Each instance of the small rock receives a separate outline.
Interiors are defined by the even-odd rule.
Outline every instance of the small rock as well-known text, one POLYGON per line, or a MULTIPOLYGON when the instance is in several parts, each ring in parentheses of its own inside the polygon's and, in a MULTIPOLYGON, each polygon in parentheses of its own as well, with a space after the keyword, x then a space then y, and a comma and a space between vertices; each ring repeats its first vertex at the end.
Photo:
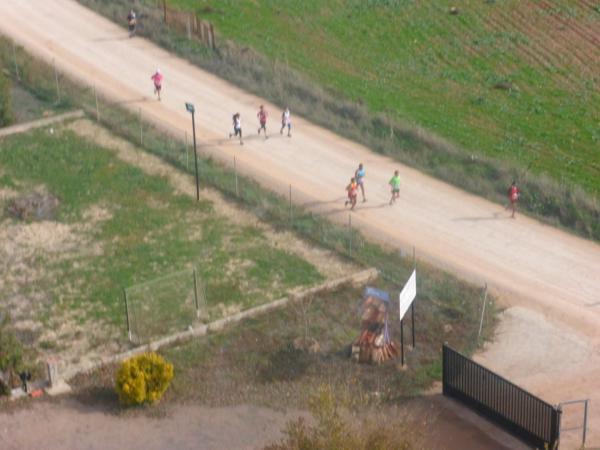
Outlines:
POLYGON ((513 88, 513 84, 507 81, 503 81, 496 83, 493 87, 495 88, 493 89, 506 90, 512 90, 513 88))
POLYGON ((453 327, 449 324, 445 324, 443 327, 444 334, 445 333, 451 333, 449 332, 453 331, 453 327))
POLYGON ((457 7, 453 6, 451 8, 450 6, 449 13, 452 15, 458 15, 459 13, 459 11, 457 7))

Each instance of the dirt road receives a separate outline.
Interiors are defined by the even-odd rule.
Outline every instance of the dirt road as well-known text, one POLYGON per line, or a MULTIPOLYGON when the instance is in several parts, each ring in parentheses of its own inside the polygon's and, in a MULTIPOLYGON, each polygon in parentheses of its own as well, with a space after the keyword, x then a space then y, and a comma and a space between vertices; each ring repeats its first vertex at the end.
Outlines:
MULTIPOLYGON (((553 403, 577 397, 590 398, 600 405, 600 366, 595 358, 584 358, 564 367, 558 355, 568 354, 572 345, 584 345, 590 355, 600 354, 600 246, 521 216, 514 220, 499 206, 450 186, 390 160, 297 117, 293 117, 294 135, 291 139, 278 135, 279 110, 274 106, 190 65, 141 38, 128 39, 125 31, 70 0, 5 0, 0 3, 0 31, 36 55, 55 63, 59 70, 97 88, 104 95, 124 102, 130 108, 182 134, 190 128, 190 117, 183 107, 186 100, 195 103, 202 151, 229 163, 236 156, 239 169, 274 190, 284 193, 291 182, 295 199, 339 221, 347 221, 348 214, 343 207, 344 187, 359 162, 365 163, 368 202, 353 213, 352 222, 373 237, 405 250, 415 246, 419 256, 472 280, 490 285, 506 305, 522 307, 548 322, 562 339, 528 349, 524 342, 515 342, 508 353, 521 355, 518 367, 509 366, 490 349, 485 363, 553 403), (244 131, 248 138, 244 146, 224 138, 229 131, 232 112, 241 112, 244 131), (387 182, 396 167, 400 170, 402 185, 400 202, 393 207, 387 206, 388 195, 387 182), (256 136, 258 106, 264 103, 271 114, 269 127, 272 138, 265 140, 256 136), (158 66, 165 75, 162 103, 153 99, 150 76, 158 66), (554 376, 556 366, 561 366, 560 377, 554 376)), ((592 408, 591 444, 600 445, 600 408, 592 408)))
MULTIPOLYGON (((76 449, 98 450, 131 449, 158 450, 169 449, 184 450, 261 449, 284 438, 282 431, 288 421, 303 417, 310 421, 310 414, 305 411, 279 411, 252 405, 242 405, 213 408, 194 405, 175 405, 161 409, 160 417, 150 417, 142 413, 124 414, 115 402, 107 401, 103 404, 89 405, 79 399, 68 397, 55 402, 38 402, 29 409, 21 408, 11 414, 0 414, 0 447, 4 450, 53 450, 76 449)), ((412 401, 393 411, 395 417, 403 417, 410 411, 410 420, 414 427, 427 426, 432 432, 418 438, 423 440, 422 447, 440 450, 526 450, 524 445, 459 404, 439 395, 412 401)))

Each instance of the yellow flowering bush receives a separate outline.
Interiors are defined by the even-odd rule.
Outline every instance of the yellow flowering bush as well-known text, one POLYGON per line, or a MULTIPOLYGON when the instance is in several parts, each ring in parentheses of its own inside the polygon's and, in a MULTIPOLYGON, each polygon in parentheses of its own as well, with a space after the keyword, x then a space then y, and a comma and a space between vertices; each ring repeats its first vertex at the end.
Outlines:
POLYGON ((149 352, 136 356, 124 361, 121 365, 116 375, 116 388, 121 404, 128 406, 132 405, 151 404, 159 400, 167 389, 173 377, 173 365, 169 363, 161 356, 153 352, 149 352))

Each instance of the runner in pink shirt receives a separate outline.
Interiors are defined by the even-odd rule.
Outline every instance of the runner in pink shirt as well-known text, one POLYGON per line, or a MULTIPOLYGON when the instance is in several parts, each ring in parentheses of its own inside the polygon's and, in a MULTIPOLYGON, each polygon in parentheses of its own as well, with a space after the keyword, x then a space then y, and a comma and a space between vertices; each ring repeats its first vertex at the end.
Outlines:
POLYGON ((154 85, 154 92, 158 97, 159 102, 161 99, 161 92, 163 76, 158 68, 155 72, 151 77, 152 81, 153 79, 154 85))
POLYGON ((266 125, 268 114, 266 110, 262 104, 257 114, 257 116, 259 120, 260 126, 258 130, 258 134, 260 135, 261 130, 264 130, 265 139, 268 139, 266 127, 266 125))

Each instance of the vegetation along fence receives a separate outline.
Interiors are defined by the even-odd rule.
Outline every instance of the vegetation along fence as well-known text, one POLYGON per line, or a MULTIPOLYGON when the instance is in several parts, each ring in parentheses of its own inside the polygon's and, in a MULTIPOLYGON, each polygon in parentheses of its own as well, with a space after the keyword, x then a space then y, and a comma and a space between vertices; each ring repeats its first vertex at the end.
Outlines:
POLYGON ((560 426, 561 409, 545 402, 491 371, 478 364, 444 344, 443 349, 443 393, 462 402, 503 427, 527 443, 537 448, 547 448, 554 449, 558 447, 560 426))
POLYGON ((166 6, 166 2, 163 1, 163 11, 164 23, 187 35, 188 39, 196 38, 206 46, 212 49, 216 47, 215 41, 214 28, 211 23, 198 19, 197 15, 191 12, 183 11, 177 9, 173 9, 166 6))

